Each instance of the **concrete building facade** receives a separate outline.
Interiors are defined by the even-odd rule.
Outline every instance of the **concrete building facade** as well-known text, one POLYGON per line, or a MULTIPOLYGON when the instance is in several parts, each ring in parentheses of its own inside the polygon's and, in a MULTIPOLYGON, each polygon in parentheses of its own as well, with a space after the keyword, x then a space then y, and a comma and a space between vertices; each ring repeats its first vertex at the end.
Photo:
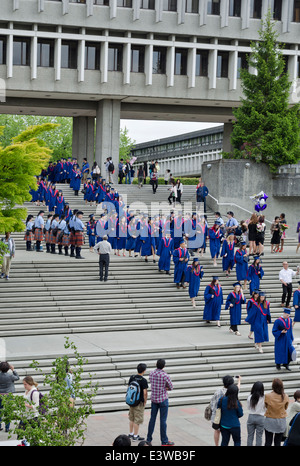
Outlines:
MULTIPOLYGON (((102 165, 107 156, 111 156, 117 164, 120 119, 195 121, 224 123, 224 134, 229 135, 232 118, 232 107, 238 105, 241 94, 239 69, 246 65, 246 54, 251 51, 250 43, 259 39, 261 20, 270 8, 281 41, 285 44, 283 51, 294 86, 291 101, 297 98, 297 83, 299 76, 300 2, 295 0, 6 0, 1 0, 0 21, 0 80, 5 86, 5 99, 1 98, 0 113, 68 116, 74 118, 74 155, 95 160, 102 165)), ((229 138, 225 137, 223 147, 227 150, 229 138)))

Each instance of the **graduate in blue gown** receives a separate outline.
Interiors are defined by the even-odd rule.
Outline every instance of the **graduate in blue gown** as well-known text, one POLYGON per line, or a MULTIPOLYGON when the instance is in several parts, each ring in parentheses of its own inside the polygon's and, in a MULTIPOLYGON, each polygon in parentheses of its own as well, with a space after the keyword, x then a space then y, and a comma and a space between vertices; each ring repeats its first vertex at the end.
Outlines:
POLYGON ((229 331, 234 334, 240 336, 240 332, 238 331, 238 327, 241 323, 242 304, 247 303, 243 293, 241 285, 239 282, 233 284, 234 289, 227 297, 225 305, 225 310, 229 309, 230 315, 230 326, 229 331))
POLYGON ((236 275, 237 281, 244 281, 244 285, 243 288, 246 289, 247 287, 247 283, 248 261, 249 259, 245 241, 240 243, 240 248, 235 252, 234 261, 235 259, 236 269, 236 275))
POLYGON ((184 227, 185 221, 183 217, 181 212, 178 212, 178 215, 174 217, 173 222, 173 231, 174 245, 174 249, 176 249, 180 247, 180 243, 182 240, 184 232, 184 227))
POLYGON ((153 255, 153 260, 154 264, 156 262, 155 257, 155 240, 153 236, 152 225, 152 220, 149 216, 148 221, 148 223, 144 222, 143 226, 140 233, 141 243, 141 256, 145 258, 145 262, 148 262, 148 256, 153 255))
POLYGON ((252 306, 245 320, 246 322, 250 323, 254 333, 254 338, 255 346, 261 354, 262 352, 263 354, 262 345, 263 342, 268 342, 269 340, 268 324, 271 323, 270 304, 266 299, 264 292, 259 292, 259 298, 257 302, 258 306, 252 306))
POLYGON ((165 271, 167 273, 165 274, 170 274, 171 260, 174 250, 174 239, 172 238, 170 233, 168 233, 165 237, 161 238, 158 247, 157 251, 157 255, 160 256, 158 263, 158 266, 159 272, 165 271))
POLYGON ((90 213, 89 218, 90 219, 87 223, 86 229, 87 235, 89 239, 89 244, 90 252, 93 252, 94 249, 93 249, 96 243, 96 238, 95 225, 96 227, 95 215, 90 213))
POLYGON ((138 230, 139 223, 137 219, 133 216, 130 216, 128 220, 127 231, 126 249, 129 253, 129 257, 132 257, 131 254, 135 249, 137 238, 139 235, 139 228, 138 230))
POLYGON ((200 267, 199 258, 194 258, 192 264, 187 267, 186 276, 186 282, 189 283, 189 295, 191 299, 192 305, 194 307, 196 307, 196 303, 195 300, 198 295, 200 287, 201 279, 202 279, 204 274, 203 268, 201 265, 200 267))
POLYGON ((223 242, 220 256, 222 257, 222 267, 223 271, 226 271, 226 277, 228 277, 235 264, 234 257, 235 250, 234 249, 235 244, 234 239, 234 235, 230 234, 223 242))
POLYGON ((190 256, 185 244, 185 240, 182 240, 179 248, 175 249, 173 255, 173 261, 175 266, 174 269, 174 284, 175 282, 177 288, 181 287, 185 288, 185 276, 190 256))
POLYGON ((300 322, 300 281, 298 281, 298 289, 294 291, 293 296, 293 306, 295 310, 295 313, 293 321, 293 327, 295 324, 295 322, 300 322))
POLYGON ((127 239, 127 221, 125 216, 120 217, 119 215, 117 223, 117 248, 118 252, 117 255, 120 256, 120 251, 123 250, 123 256, 125 256, 126 243, 127 239))
POLYGON ((78 197, 78 193, 80 189, 81 183, 82 174, 81 173, 79 168, 78 168, 75 173, 74 177, 73 188, 76 197, 77 195, 78 197))
POLYGON ((249 267, 247 273, 247 278, 248 282, 250 282, 249 288, 250 294, 256 289, 260 289, 260 281, 263 277, 264 275, 264 271, 260 263, 260 259, 259 255, 254 257, 254 261, 249 267))
POLYGON ((283 311, 282 316, 274 321, 272 332, 275 339, 274 346, 275 362, 277 370, 280 370, 282 364, 287 370, 291 370, 288 365, 293 358, 293 353, 295 349, 293 346, 293 340, 294 340, 292 328, 292 320, 290 317, 290 312, 291 312, 289 308, 284 308, 283 311))
POLYGON ((63 215, 64 208, 65 204, 65 202, 63 194, 61 190, 60 189, 56 198, 55 205, 55 211, 54 209, 55 214, 58 214, 61 218, 61 215, 63 215))
POLYGON ((216 223, 213 227, 208 230, 208 234, 210 243, 210 251, 214 266, 217 266, 217 258, 219 257, 221 244, 221 240, 222 234, 220 229, 220 225, 216 223))
POLYGON ((203 319, 208 323, 211 321, 216 321, 219 328, 220 326, 220 320, 221 308, 223 304, 223 293, 222 288, 219 282, 219 278, 217 276, 213 276, 212 282, 205 288, 204 297, 205 304, 204 308, 203 319))
MULTIPOLYGON (((259 296, 259 290, 254 290, 252 294, 250 299, 247 302, 246 307, 247 311, 247 315, 248 317, 251 311, 254 306, 255 308, 259 306, 258 302, 259 296)), ((250 325, 250 331, 248 337, 249 339, 253 339, 253 327, 251 323, 246 319, 245 319, 250 325)), ((254 309, 254 313, 255 311, 257 309, 254 309)))

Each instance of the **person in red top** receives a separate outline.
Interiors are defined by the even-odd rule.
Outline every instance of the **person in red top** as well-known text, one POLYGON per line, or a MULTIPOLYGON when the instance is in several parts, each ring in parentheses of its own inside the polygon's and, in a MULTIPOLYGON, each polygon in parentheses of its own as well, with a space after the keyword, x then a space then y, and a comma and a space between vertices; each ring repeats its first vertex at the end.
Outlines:
POLYGON ((166 421, 167 421, 169 401, 168 400, 168 391, 173 389, 173 385, 170 376, 163 370, 165 366, 165 359, 159 359, 156 365, 156 369, 150 373, 149 379, 151 384, 151 415, 148 427, 147 442, 151 445, 157 415, 160 410, 160 429, 161 445, 167 445, 172 446, 175 442, 170 442, 167 435, 167 426, 166 421))

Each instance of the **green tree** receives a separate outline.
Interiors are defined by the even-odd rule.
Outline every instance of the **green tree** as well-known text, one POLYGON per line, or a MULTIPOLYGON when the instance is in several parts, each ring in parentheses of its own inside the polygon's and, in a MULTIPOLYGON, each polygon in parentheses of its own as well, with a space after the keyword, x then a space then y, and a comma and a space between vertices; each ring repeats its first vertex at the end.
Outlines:
POLYGON ((277 172, 278 167, 284 164, 297 163, 300 158, 300 130, 299 126, 300 108, 298 103, 290 107, 289 98, 291 85, 288 74, 285 70, 285 63, 282 52, 282 45, 277 42, 278 35, 274 30, 274 24, 269 13, 263 22, 260 31, 260 40, 256 43, 251 44, 252 53, 248 59, 248 65, 257 70, 256 74, 250 73, 248 69, 241 69, 241 82, 244 96, 241 100, 241 105, 233 110, 235 118, 231 140, 233 147, 233 153, 223 155, 227 158, 244 158, 266 163, 273 173, 277 172))
POLYGON ((56 131, 45 133, 43 137, 46 145, 52 150, 51 161, 56 161, 63 157, 67 158, 72 156, 72 118, 62 117, 41 116, 25 115, 4 115, 0 115, 0 126, 4 126, 4 130, 0 138, 0 142, 3 147, 10 145, 12 140, 15 135, 25 131, 27 127, 41 125, 46 123, 50 123, 58 125, 56 131))
POLYGON ((93 374, 83 374, 84 367, 88 361, 80 355, 74 343, 70 342, 66 336, 64 347, 73 351, 72 356, 65 355, 57 358, 53 361, 51 371, 44 375, 37 361, 32 362, 31 367, 43 376, 43 387, 41 391, 43 398, 43 411, 39 415, 37 420, 28 421, 28 413, 26 409, 23 396, 14 394, 7 395, 3 401, 2 422, 12 422, 9 438, 16 434, 21 439, 25 438, 33 446, 73 446, 84 443, 87 418, 94 413, 93 400, 97 395, 99 390, 99 385, 93 382, 93 374), (70 388, 66 382, 66 370, 67 366, 72 376, 72 383, 70 388), (19 425, 22 420, 23 426, 19 425))
POLYGON ((119 160, 122 159, 125 161, 128 157, 129 156, 131 151, 134 147, 136 143, 136 141, 131 139, 128 135, 128 130, 125 126, 125 128, 120 130, 120 137, 119 156, 119 160))
MULTIPOLYGON (((0 146, 0 233, 19 231, 24 230, 24 221, 27 212, 25 208, 17 206, 23 205, 25 201, 29 201, 31 198, 29 191, 37 188, 37 182, 36 178, 47 165, 51 156, 51 151, 46 145, 40 136, 47 131, 51 131, 58 126, 51 123, 47 123, 37 126, 31 126, 13 138, 11 144, 5 147, 0 146)), ((0 134, 3 134, 3 128, 0 128, 0 134)))

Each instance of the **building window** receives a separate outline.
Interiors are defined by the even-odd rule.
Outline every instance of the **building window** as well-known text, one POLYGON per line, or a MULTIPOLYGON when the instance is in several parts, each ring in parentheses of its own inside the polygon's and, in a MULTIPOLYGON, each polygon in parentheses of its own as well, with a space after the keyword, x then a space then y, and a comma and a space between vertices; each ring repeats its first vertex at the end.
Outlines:
POLYGON ((109 6, 109 0, 93 0, 94 4, 96 5, 100 5, 109 6))
POLYGON ((198 13, 199 11, 199 1, 197 0, 186 0, 186 7, 185 9, 186 13, 198 13))
POLYGON ((100 68, 100 44, 98 43, 94 43, 86 42, 85 49, 85 69, 90 70, 99 70, 100 68))
POLYGON ((186 75, 187 73, 187 56, 188 52, 187 49, 175 49, 175 65, 174 74, 177 75, 186 75))
POLYGON ((123 46, 120 44, 109 44, 108 53, 108 71, 122 71, 122 64, 123 46))
POLYGON ((241 0, 229 0, 229 16, 238 17, 242 16, 241 15, 241 0))
POLYGON ((0 65, 6 64, 6 38, 4 37, 0 37, 0 65))
POLYGON ((196 76, 208 77, 208 51, 204 51, 198 50, 196 53, 196 76))
POLYGON ((227 78, 228 76, 228 71, 229 53, 227 52, 218 52, 217 61, 217 78, 227 78))
POLYGON ((282 6, 282 0, 274 0, 273 15, 273 19, 276 20, 281 20, 282 6))
POLYGON ((262 0, 251 0, 250 7, 250 18, 259 19, 261 19, 262 11, 262 0))
POLYGON ((177 11, 177 0, 163 0, 163 10, 166 11, 177 11))
POLYGON ((145 50, 143 46, 132 46, 131 49, 131 72, 136 72, 143 73, 144 71, 144 58, 145 50))
POLYGON ((238 53, 237 70, 237 78, 240 78, 240 70, 243 69, 248 69, 248 65, 247 54, 245 53, 238 53))
POLYGON ((153 74, 165 74, 166 72, 166 48, 160 47, 154 47, 153 50, 153 74))
POLYGON ((117 0, 117 6, 120 7, 128 8, 132 8, 132 0, 117 0))
POLYGON ((220 0, 208 0, 207 7, 207 13, 211 15, 220 15, 220 0))
POLYGON ((37 66, 40 67, 53 67, 54 65, 54 41, 52 40, 39 40, 37 46, 37 66))
POLYGON ((74 3, 85 4, 86 2, 86 0, 69 0, 70 3, 74 3))
POLYGON ((28 38, 14 38, 13 45, 13 65, 29 66, 30 64, 30 39, 28 38))
POLYGON ((140 7, 142 9, 147 9, 154 10, 155 8, 155 0, 141 0, 140 7))
POLYGON ((294 4, 293 21, 296 22, 300 22, 300 0, 295 0, 294 3, 294 4))
POLYGON ((77 42, 75 41, 62 41, 61 50, 61 67, 63 68, 76 69, 77 67, 77 42))

